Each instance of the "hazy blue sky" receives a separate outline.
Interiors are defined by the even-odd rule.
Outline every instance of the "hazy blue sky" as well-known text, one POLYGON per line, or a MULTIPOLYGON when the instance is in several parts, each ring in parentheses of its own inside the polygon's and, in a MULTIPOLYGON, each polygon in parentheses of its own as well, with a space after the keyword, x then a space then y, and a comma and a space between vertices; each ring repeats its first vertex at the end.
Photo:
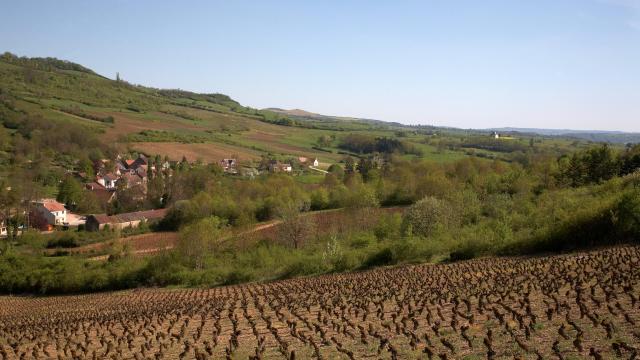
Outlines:
POLYGON ((0 10, 0 50, 28 56, 52 56, 77 62, 113 79, 117 70, 127 81, 157 87, 224 93, 251 107, 299 108, 326 114, 357 116, 409 123, 481 128, 503 126, 589 129, 611 129, 640 131, 640 0, 556 0, 328 1, 101 1, 19 1, 3 1, 0 10))

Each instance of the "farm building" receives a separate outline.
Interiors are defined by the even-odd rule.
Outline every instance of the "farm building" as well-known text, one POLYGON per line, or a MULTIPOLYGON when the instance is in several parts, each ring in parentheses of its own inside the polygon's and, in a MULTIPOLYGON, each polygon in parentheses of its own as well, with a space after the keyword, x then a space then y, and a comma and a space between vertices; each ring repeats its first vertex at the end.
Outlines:
POLYGON ((301 164, 315 167, 319 166, 319 162, 317 158, 314 158, 313 161, 310 161, 310 159, 306 157, 299 157, 298 160, 301 164))
POLYGON ((282 163, 276 160, 270 160, 268 166, 269 171, 272 172, 292 172, 292 168, 291 164, 286 163, 282 163))
POLYGON ((224 172, 231 173, 237 173, 237 163, 236 159, 224 159, 220 161, 221 168, 222 167, 224 171, 224 172))
POLYGON ((88 215, 86 222, 86 231, 94 231, 103 230, 107 224, 110 229, 123 229, 129 227, 138 227, 142 221, 150 223, 159 221, 166 215, 167 209, 159 209, 155 210, 149 210, 113 215, 109 216, 105 214, 88 215))

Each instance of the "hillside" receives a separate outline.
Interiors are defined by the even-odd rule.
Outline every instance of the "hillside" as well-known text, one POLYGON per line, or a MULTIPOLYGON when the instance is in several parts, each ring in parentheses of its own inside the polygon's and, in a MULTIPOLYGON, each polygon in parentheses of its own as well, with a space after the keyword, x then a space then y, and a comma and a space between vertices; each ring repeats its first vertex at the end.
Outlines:
MULTIPOLYGON (((461 145, 461 140, 473 136, 487 136, 481 131, 404 125, 376 120, 328 116, 297 109, 289 110, 274 108, 259 110, 244 106, 224 94, 201 94, 175 89, 157 89, 106 78, 81 65, 50 58, 21 58, 6 52, 0 58, 0 119, 6 128, 17 129, 23 116, 45 119, 48 125, 57 124, 65 127, 64 133, 75 132, 66 128, 73 127, 79 133, 88 131, 113 148, 111 152, 140 151, 150 155, 166 156, 174 160, 185 158, 191 161, 217 162, 223 158, 233 157, 245 164, 254 164, 262 157, 286 159, 300 157, 319 158, 325 166, 342 160, 347 154, 358 155, 340 144, 346 136, 355 132, 371 137, 396 138, 422 157, 440 161, 449 161, 468 156, 504 158, 504 152, 480 151, 469 152, 468 147, 461 145), (442 135, 434 140, 433 134, 442 135)), ((554 152, 561 151, 574 140, 554 140, 554 152)), ((523 134, 518 141, 525 145, 533 135, 523 134)))
POLYGON ((324 117, 301 111, 288 112, 273 110, 259 110, 244 106, 227 96, 220 94, 201 94, 180 90, 166 90, 133 85, 121 80, 110 80, 78 64, 49 58, 20 58, 6 52, 0 59, 0 114, 5 127, 16 128, 20 118, 28 115, 79 126, 99 135, 101 139, 121 149, 129 148, 151 154, 157 154, 179 160, 184 156, 191 161, 200 159, 206 162, 216 162, 225 157, 237 157, 242 163, 258 160, 261 156, 278 157, 318 157, 328 164, 341 159, 337 142, 317 146, 319 137, 334 138, 345 131, 366 131, 375 136, 392 134, 397 125, 353 119, 324 117))

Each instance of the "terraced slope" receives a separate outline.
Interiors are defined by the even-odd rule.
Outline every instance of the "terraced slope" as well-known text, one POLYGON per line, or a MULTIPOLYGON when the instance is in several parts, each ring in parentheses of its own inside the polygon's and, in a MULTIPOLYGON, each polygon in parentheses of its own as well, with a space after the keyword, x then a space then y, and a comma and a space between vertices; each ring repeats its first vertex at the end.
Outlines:
POLYGON ((640 343, 640 247, 619 247, 592 252, 550 257, 485 259, 445 265, 410 266, 357 273, 208 289, 178 290, 144 290, 88 295, 40 298, 0 297, 0 359, 34 358, 195 359, 231 358, 236 359, 287 358, 346 359, 350 358, 501 359, 586 359, 637 358, 640 343))

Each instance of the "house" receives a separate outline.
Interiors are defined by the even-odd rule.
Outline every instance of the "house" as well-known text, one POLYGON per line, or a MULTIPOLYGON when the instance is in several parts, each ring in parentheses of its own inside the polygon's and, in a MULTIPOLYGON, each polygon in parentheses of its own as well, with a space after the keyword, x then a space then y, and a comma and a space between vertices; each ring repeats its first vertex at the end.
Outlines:
POLYGON ((127 166, 123 162, 119 161, 116 162, 115 170, 115 174, 119 176, 127 172, 128 170, 127 166))
POLYGON ((8 236, 8 230, 7 223, 4 218, 0 216, 0 237, 4 237, 8 236))
POLYGON ((141 154, 140 154, 137 159, 136 159, 131 163, 129 165, 129 169, 136 170, 140 168, 143 168, 146 172, 148 165, 148 160, 145 155, 141 154))
POLYGON ((317 167, 319 164, 319 162, 317 158, 314 158, 313 161, 309 161, 310 159, 306 157, 298 157, 298 160, 301 164, 311 166, 317 167))
POLYGON ((133 228, 139 226, 141 222, 153 223, 161 220, 167 214, 167 209, 159 209, 155 210, 149 210, 113 215, 109 216, 105 214, 99 214, 89 215, 87 218, 85 227, 87 231, 96 231, 105 229, 105 227, 112 229, 119 229, 119 230, 130 227, 133 228))
POLYGON ((53 199, 42 199, 34 202, 35 207, 35 211, 50 225, 55 226, 61 226, 67 224, 67 217, 68 213, 64 205, 60 203, 53 199))
POLYGON ((237 173, 237 163, 236 159, 224 159, 220 161, 220 166, 223 168, 224 172, 231 173, 237 173))
POLYGON ((292 171, 292 167, 290 164, 282 163, 276 160, 270 160, 268 166, 269 171, 272 172, 290 172, 292 171))
POLYGON ((161 165, 161 170, 166 171, 171 169, 171 164, 170 162, 165 160, 161 165))
POLYGON ((109 173, 102 176, 97 176, 96 181, 99 184, 105 188, 109 190, 115 189, 117 185, 117 182, 119 178, 118 176, 112 173, 109 173))
POLYGON ((492 135, 493 138, 495 139, 499 139, 500 137, 499 133, 494 131, 492 135))
POLYGON ((106 205, 112 202, 115 198, 116 192, 107 188, 96 182, 86 183, 85 186, 86 190, 92 192, 101 203, 106 205))
POLYGON ((146 192, 147 174, 142 169, 138 172, 125 173, 119 180, 120 182, 124 182, 126 189, 132 188, 137 186, 141 186, 146 192))

